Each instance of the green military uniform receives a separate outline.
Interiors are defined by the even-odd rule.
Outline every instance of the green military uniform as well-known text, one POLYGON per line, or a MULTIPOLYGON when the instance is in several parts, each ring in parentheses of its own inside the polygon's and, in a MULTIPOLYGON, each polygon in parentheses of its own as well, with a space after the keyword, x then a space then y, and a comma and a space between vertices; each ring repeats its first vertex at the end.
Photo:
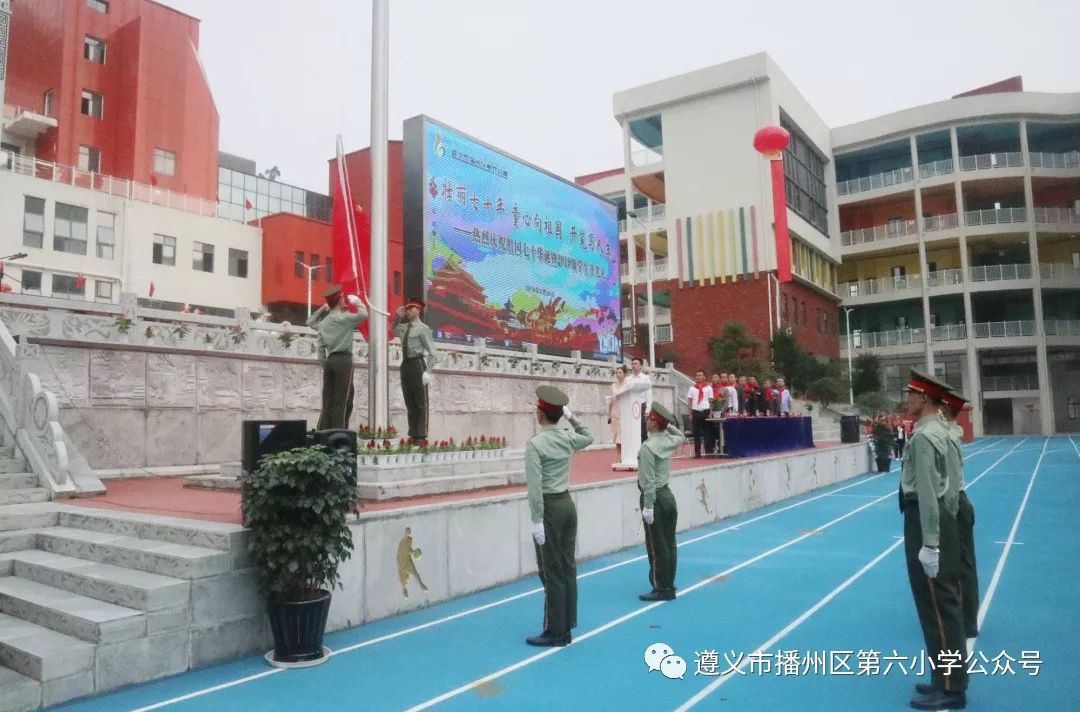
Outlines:
MULTIPOLYGON (((958 493, 956 520, 960 545, 960 559, 961 569, 958 584, 966 638, 975 638, 978 633, 979 591, 974 539, 975 512, 966 493, 966 484, 964 478, 962 449, 963 429, 956 422, 945 419, 945 424, 949 434, 950 456, 949 487, 958 493)), ((958 399, 957 408, 961 409, 965 401, 950 393, 950 399, 958 399)), ((947 405, 955 405, 953 401, 947 405)))
POLYGON ((672 423, 674 419, 670 411, 660 404, 654 404, 650 418, 659 417, 665 426, 664 430, 651 433, 639 451, 638 462, 638 486, 641 493, 639 500, 643 517, 651 511, 652 522, 645 521, 645 540, 649 564, 649 580, 653 590, 639 597, 643 600, 670 600, 675 598, 675 578, 677 559, 676 534, 678 510, 675 499, 668 485, 670 473, 670 458, 675 451, 686 439, 681 430, 672 423))
MULTIPOLYGON (((956 522, 958 491, 955 482, 950 481, 950 435, 940 414, 934 413, 920 417, 904 453, 900 488, 904 522, 904 539, 908 577, 923 634, 928 656, 935 664, 947 653, 959 654, 961 663, 947 674, 938 666, 932 672, 932 687, 935 692, 952 694, 965 692, 967 686, 965 634, 959 594, 960 546, 956 522), (929 578, 919 558, 920 549, 924 546, 939 549, 939 570, 936 578, 929 578)), ((909 388, 937 397, 936 382, 914 371, 909 388)))
MULTIPOLYGON (((417 441, 426 439, 428 435, 428 405, 427 390, 424 380, 424 374, 429 372, 434 360, 435 346, 431 328, 418 319, 410 321, 401 316, 396 316, 394 323, 394 333, 400 339, 402 346, 402 363, 400 369, 400 377, 402 392, 406 407, 408 422, 408 436, 417 441)), ((420 307, 424 306, 417 299, 406 304, 420 307)))
MULTIPOLYGON (((539 575, 545 591, 544 620, 544 635, 527 640, 533 645, 564 645, 569 642, 570 630, 577 625, 576 545, 577 523, 576 509, 568 491, 571 455, 593 443, 592 433, 572 415, 569 420, 572 430, 555 425, 546 424, 527 442, 525 450, 525 472, 539 575), (537 539, 537 530, 542 531, 542 544, 537 539)), ((555 387, 542 386, 536 389, 540 410, 556 412, 568 403, 568 397, 555 387)))
POLYGON ((336 285, 323 292, 327 302, 308 318, 307 326, 318 331, 318 355, 323 368, 321 411, 317 430, 347 429, 353 408, 353 340, 356 329, 367 317, 367 311, 359 305, 355 314, 335 307, 341 298, 341 285, 336 285))

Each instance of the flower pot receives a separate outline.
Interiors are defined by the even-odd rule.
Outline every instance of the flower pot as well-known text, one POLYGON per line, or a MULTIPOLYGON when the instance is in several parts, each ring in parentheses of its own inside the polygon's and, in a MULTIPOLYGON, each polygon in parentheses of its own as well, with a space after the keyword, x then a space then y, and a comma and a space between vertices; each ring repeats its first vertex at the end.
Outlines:
POLYGON ((890 469, 892 458, 890 457, 877 457, 876 462, 877 472, 881 473, 888 472, 890 469))
POLYGON ((371 457, 366 455, 358 455, 357 462, 358 466, 366 466, 371 464, 371 457))
POLYGON ((312 601, 290 602, 270 600, 267 605, 269 620, 274 640, 274 650, 273 661, 279 663, 300 663, 316 661, 324 656, 323 640, 332 594, 323 590, 320 597, 312 601))

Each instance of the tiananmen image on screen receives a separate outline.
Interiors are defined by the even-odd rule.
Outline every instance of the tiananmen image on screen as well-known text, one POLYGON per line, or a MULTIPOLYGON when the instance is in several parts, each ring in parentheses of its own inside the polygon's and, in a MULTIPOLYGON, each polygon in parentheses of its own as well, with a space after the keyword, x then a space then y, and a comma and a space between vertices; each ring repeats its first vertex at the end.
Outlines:
POLYGON ((615 204, 490 148, 423 116, 422 120, 423 152, 423 285, 427 302, 425 320, 442 340, 465 341, 483 337, 494 345, 536 344, 550 351, 583 351, 583 355, 616 353, 621 349, 619 257, 615 204))

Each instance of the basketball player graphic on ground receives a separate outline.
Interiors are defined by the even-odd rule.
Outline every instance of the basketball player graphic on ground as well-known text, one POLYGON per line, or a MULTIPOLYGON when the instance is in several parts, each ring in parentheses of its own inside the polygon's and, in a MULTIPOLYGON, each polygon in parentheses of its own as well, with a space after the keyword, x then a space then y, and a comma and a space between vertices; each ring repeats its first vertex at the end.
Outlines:
POLYGON ((428 587, 424 584, 416 567, 415 562, 420 559, 422 552, 419 548, 413 548, 413 541, 410 528, 406 527, 404 535, 400 541, 398 546, 397 559, 398 577, 402 586, 403 596, 409 598, 408 583, 410 577, 415 577, 420 586, 422 591, 427 591, 428 587))

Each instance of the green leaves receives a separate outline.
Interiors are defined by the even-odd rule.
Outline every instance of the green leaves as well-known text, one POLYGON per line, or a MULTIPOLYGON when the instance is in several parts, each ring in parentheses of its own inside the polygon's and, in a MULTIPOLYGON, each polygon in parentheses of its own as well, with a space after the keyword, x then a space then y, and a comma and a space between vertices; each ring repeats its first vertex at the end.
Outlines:
POLYGON ((331 589, 339 585, 338 567, 351 556, 353 545, 351 533, 346 522, 346 514, 355 510, 357 500, 351 455, 319 446, 294 449, 264 458, 255 473, 245 478, 242 505, 245 526, 251 531, 249 547, 270 593, 281 600, 305 600, 317 595, 318 589, 331 589))

